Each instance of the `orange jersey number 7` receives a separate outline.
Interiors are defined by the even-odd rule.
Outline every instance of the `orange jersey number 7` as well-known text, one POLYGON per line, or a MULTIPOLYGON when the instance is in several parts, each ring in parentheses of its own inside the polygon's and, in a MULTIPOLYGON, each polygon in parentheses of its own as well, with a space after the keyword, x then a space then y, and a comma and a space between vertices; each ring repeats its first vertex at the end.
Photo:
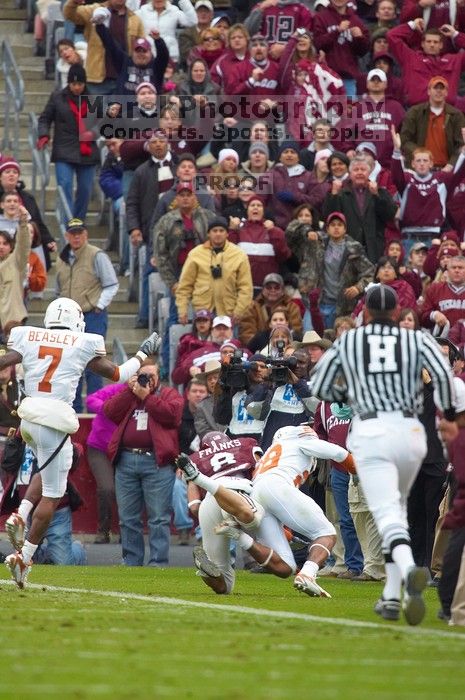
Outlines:
POLYGON ((63 350, 62 348, 43 346, 39 346, 38 357, 39 359, 43 359, 47 357, 51 357, 51 361, 45 373, 43 378, 38 385, 38 391, 50 393, 52 390, 51 380, 62 358, 63 350))

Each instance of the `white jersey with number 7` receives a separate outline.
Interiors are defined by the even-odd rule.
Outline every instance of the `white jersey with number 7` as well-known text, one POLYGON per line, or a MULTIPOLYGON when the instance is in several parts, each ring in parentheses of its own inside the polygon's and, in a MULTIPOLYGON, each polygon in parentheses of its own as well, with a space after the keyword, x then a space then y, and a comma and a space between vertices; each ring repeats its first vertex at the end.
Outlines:
POLYGON ((7 343, 8 349, 18 352, 22 357, 26 396, 57 399, 71 405, 74 399, 78 383, 86 366, 95 356, 106 356, 104 336, 90 333, 74 332, 64 329, 45 329, 29 326, 20 326, 12 329, 7 343))

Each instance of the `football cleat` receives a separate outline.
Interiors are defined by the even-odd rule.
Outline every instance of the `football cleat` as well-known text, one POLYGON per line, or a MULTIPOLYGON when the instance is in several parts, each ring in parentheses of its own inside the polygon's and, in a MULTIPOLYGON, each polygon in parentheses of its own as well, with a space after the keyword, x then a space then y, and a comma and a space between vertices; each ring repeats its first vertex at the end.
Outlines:
POLYGON ((200 575, 215 578, 219 578, 222 574, 222 573, 218 566, 211 561, 202 547, 199 545, 193 548, 193 557, 195 566, 200 575))
POLYGON ((26 529, 25 524, 21 516, 16 512, 11 514, 5 523, 5 529, 11 544, 17 552, 21 551, 24 542, 26 529))
POLYGON ((391 599, 385 600, 381 597, 376 603, 374 607, 374 612, 382 617, 387 620, 395 621, 399 620, 400 616, 400 600, 395 599, 391 599))
POLYGON ((200 473, 197 467, 190 459, 185 453, 181 453, 175 461, 176 467, 182 470, 185 477, 186 481, 194 481, 200 473))
POLYGON ((226 520, 214 527, 215 534, 219 535, 223 535, 233 540, 238 540, 240 536, 242 531, 239 526, 237 522, 232 520, 226 520))
POLYGON ((428 568, 413 566, 408 571, 404 584, 404 594, 402 604, 402 609, 407 623, 412 626, 417 625, 423 620, 426 610, 425 604, 422 595, 423 590, 427 587, 430 578, 428 568))
POLYGON ((23 560, 21 553, 13 553, 6 557, 5 564, 9 570, 12 577, 15 582, 20 589, 25 588, 28 575, 31 569, 31 565, 26 565, 23 560))
POLYGON ((311 576, 304 574, 300 573, 296 575, 293 586, 298 590, 310 596, 315 597, 320 597, 331 598, 330 594, 317 584, 315 576, 311 576))

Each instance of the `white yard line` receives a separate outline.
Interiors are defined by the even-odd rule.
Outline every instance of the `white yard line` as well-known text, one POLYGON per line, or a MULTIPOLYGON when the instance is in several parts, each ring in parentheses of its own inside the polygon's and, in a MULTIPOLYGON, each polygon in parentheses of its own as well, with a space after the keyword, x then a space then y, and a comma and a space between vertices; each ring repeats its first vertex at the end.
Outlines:
MULTIPOLYGON (((385 630, 383 631, 460 640, 465 643, 465 634, 451 631, 395 625, 388 625, 380 623, 327 617, 288 611, 259 609, 243 606, 238 606, 215 603, 200 602, 174 598, 146 595, 126 592, 78 588, 29 583, 26 589, 35 589, 45 591, 81 594, 92 594, 110 598, 116 598, 122 600, 135 600, 167 606, 180 606, 220 611, 232 614, 244 614, 268 618, 294 620, 317 623, 323 623, 336 626, 351 628, 385 630)), ((13 581, 0 580, 1 584, 15 585, 13 581)))

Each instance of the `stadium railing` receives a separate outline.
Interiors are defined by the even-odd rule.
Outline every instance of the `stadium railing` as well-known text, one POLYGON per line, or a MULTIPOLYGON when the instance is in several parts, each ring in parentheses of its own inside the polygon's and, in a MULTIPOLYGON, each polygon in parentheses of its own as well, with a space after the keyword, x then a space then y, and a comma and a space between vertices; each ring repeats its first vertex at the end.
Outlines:
POLYGON ((67 222, 73 218, 68 202, 65 196, 63 188, 59 185, 57 185, 56 192, 56 204, 55 213, 60 232, 60 246, 59 244, 60 251, 66 244, 65 234, 67 222))
POLYGON ((50 180, 50 152, 48 148, 44 148, 40 150, 36 148, 36 144, 38 137, 38 120, 35 113, 29 112, 29 125, 28 140, 32 155, 32 193, 37 200, 37 180, 39 188, 39 206, 41 211, 45 213, 46 203, 46 189, 50 180))
POLYGON ((8 40, 4 39, 2 43, 1 52, 1 69, 4 77, 5 83, 4 124, 4 133, 2 143, 2 149, 12 152, 15 158, 19 159, 19 147, 20 125, 19 117, 24 107, 24 81, 15 59, 8 40), (10 138, 10 129, 13 134, 13 139, 10 138))

